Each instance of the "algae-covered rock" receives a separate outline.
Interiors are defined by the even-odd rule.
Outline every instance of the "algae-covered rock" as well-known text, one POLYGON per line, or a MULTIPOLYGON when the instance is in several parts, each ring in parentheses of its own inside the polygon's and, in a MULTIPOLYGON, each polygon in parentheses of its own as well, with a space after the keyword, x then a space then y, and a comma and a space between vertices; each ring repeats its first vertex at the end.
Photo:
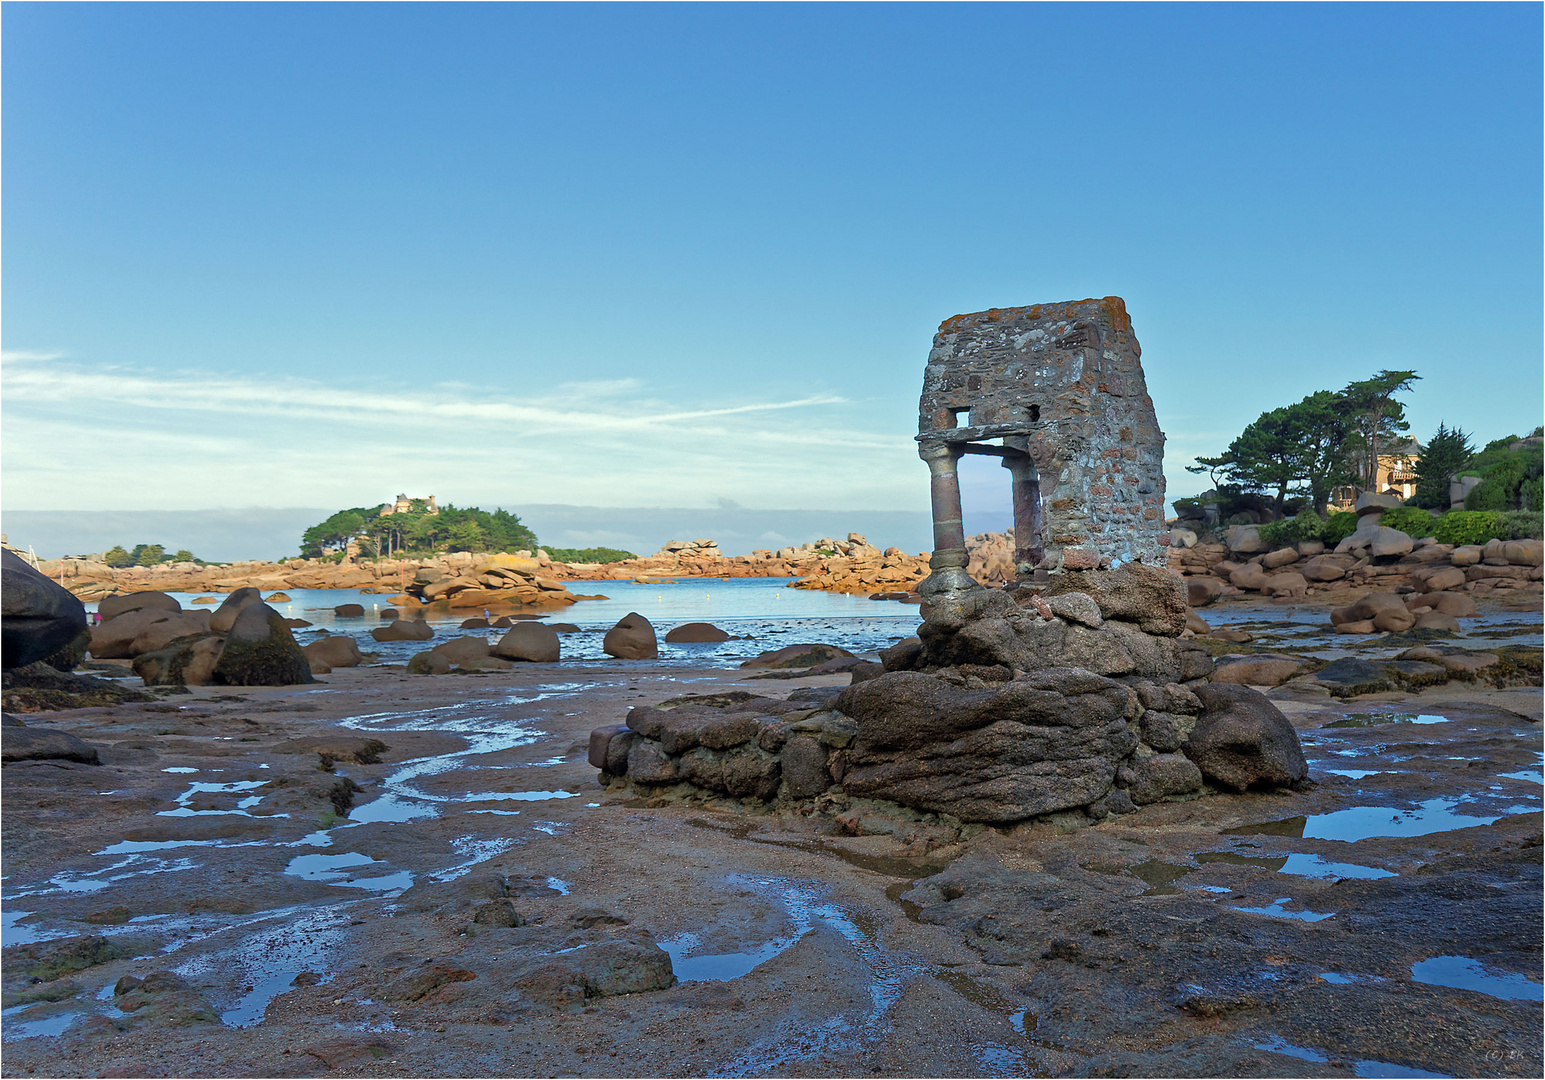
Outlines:
POLYGON ((49 711, 118 705, 128 702, 149 702, 155 699, 140 691, 129 689, 103 679, 60 671, 43 660, 24 667, 6 670, 2 678, 4 707, 9 712, 26 712, 49 711))
POLYGON ((243 608, 235 618, 214 670, 214 681, 228 685, 293 685, 313 682, 310 661, 295 641, 282 616, 268 605, 259 602, 243 608))
POLYGON ((216 635, 201 635, 181 638, 160 649, 135 657, 132 667, 135 673, 140 676, 146 685, 208 685, 211 681, 225 643, 224 639, 216 635))

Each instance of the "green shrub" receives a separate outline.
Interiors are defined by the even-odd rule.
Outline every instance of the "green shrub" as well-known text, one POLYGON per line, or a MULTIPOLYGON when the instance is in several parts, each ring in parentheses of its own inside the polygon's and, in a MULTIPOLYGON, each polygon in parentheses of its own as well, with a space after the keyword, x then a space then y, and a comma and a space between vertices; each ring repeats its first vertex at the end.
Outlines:
POLYGON ((1380 518, 1380 525, 1399 530, 1414 538, 1420 538, 1431 535, 1435 520, 1433 516, 1425 510, 1414 507, 1401 507, 1384 511, 1380 518))
POLYGON ((1524 510, 1538 513, 1545 508, 1545 486, 1545 477, 1536 477, 1522 483, 1520 490, 1524 510))
POLYGON ((1178 518, 1198 518, 1202 516, 1201 504, 1198 498, 1182 498, 1173 500, 1173 506, 1178 518))
POLYGON ((122 568, 134 565, 134 561, 129 552, 120 545, 115 545, 104 554, 103 561, 110 568, 122 568))
POLYGON ((1327 545, 1333 547, 1349 536, 1356 530, 1359 516, 1352 512, 1334 511, 1328 515, 1320 537, 1327 545))
POLYGON ((1325 521, 1311 509, 1303 512, 1292 518, 1268 523, 1261 526, 1258 530, 1263 540, 1273 545, 1289 545, 1304 541, 1321 539, 1325 521))
POLYGON ((1503 514, 1506 533, 1502 538, 1515 540, 1534 539, 1545 539, 1545 517, 1539 509, 1513 511, 1503 514))
POLYGON ((638 558, 636 554, 624 550, 599 547, 584 549, 569 549, 549 547, 544 549, 554 561, 566 563, 612 563, 638 558))
POLYGON ((1508 528, 1505 517, 1502 513, 1466 510, 1450 512, 1441 516, 1433 527, 1432 534, 1439 542, 1456 546, 1482 544, 1492 539, 1505 538, 1508 528))
POLYGON ((1475 511, 1503 511, 1513 509, 1517 505, 1519 488, 1526 475, 1529 462, 1520 454, 1498 462, 1486 472, 1482 481, 1465 498, 1465 509, 1475 511))

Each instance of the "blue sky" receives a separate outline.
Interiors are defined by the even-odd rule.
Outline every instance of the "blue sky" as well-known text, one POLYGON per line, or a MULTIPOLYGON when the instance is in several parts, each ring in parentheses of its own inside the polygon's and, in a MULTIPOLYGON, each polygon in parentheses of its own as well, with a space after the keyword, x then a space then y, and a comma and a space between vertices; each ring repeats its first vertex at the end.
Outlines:
MULTIPOLYGON (((406 491, 464 504, 911 510, 926 508, 926 472, 912 446, 922 366, 939 321, 960 311, 1113 294, 1127 299, 1163 429, 1171 496, 1194 493, 1191 457, 1216 451, 1261 411, 1390 367, 1422 374, 1407 407, 1419 438, 1445 420, 1489 439, 1541 423, 1541 7, 1537 5, 435 5, 5 4, 3 48, 3 472, 5 509, 102 510, 363 505, 406 491)), ((990 472, 967 478, 968 509, 1007 511, 1007 483, 990 472)))

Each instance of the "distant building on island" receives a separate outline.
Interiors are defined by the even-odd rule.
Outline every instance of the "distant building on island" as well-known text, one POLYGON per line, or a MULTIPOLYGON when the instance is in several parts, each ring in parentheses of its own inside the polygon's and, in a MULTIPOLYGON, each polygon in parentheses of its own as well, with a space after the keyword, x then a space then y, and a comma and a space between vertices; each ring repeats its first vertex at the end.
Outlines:
POLYGON ((424 504, 423 508, 431 515, 438 515, 439 511, 435 501, 435 497, 431 494, 425 499, 411 499, 404 494, 398 493, 394 503, 382 504, 379 510, 379 517, 412 512, 415 508, 414 503, 424 504))

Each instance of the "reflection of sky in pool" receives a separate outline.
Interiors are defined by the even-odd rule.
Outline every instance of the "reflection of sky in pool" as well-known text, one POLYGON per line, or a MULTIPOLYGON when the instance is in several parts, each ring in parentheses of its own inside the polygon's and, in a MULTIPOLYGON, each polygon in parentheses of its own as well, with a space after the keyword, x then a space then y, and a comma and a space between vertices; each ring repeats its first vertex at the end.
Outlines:
POLYGON ((1520 974, 1487 969, 1479 961, 1466 957, 1449 955, 1436 957, 1412 965, 1412 979, 1432 985, 1476 991, 1507 1000, 1545 1000, 1545 986, 1520 974))

